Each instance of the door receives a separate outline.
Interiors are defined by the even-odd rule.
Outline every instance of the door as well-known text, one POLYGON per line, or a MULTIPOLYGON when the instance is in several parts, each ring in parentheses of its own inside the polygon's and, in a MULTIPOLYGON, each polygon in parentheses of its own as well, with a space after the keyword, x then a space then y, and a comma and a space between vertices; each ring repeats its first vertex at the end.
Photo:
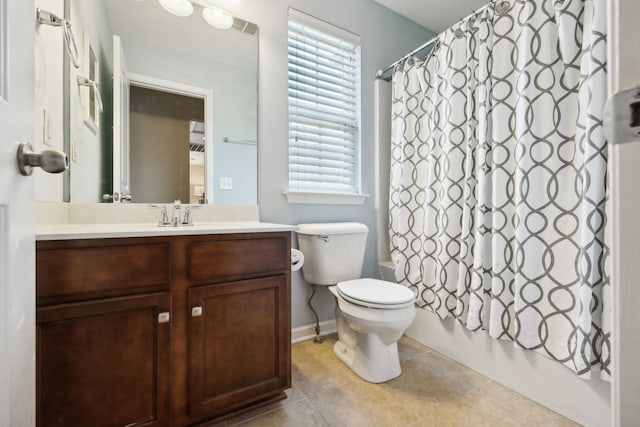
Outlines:
POLYGON ((286 276, 282 275, 237 282, 204 286, 189 289, 189 308, 191 316, 189 322, 189 412, 193 420, 216 416, 256 401, 268 398, 290 386, 289 357, 289 308, 286 276))
MULTIPOLYGON (((614 320, 614 331, 612 399, 613 426, 636 426, 640 415, 640 370, 637 365, 640 348, 640 334, 637 329, 640 324, 640 285, 640 222, 638 221, 640 209, 640 193, 637 188, 640 181, 640 137, 637 141, 619 145, 613 144, 610 153, 612 166, 611 170, 613 241, 612 253, 613 257, 612 281, 614 296, 613 312, 614 320)), ((640 88, 640 57, 638 53, 638 43, 640 39, 640 27, 637 20, 640 15, 640 3, 636 0, 610 0, 612 4, 608 38, 610 53, 608 64, 610 72, 610 92, 615 93, 634 88, 640 88)), ((640 96, 636 95, 636 100, 640 103, 640 96)), ((634 122, 640 118, 636 115, 634 122)))
POLYGON ((120 37, 114 34, 113 39, 113 104, 114 108, 113 117, 113 191, 114 195, 113 200, 115 202, 122 200, 122 196, 130 195, 131 191, 130 186, 129 125, 129 111, 130 107, 129 90, 129 82, 127 76, 127 72, 126 63, 120 37))
POLYGON ((38 347, 37 388, 38 426, 148 426, 169 426, 170 327, 171 293, 157 293, 42 307, 37 310, 37 343, 38 347))
POLYGON ((0 426, 33 426, 35 422, 35 336, 34 221, 34 178, 21 176, 16 165, 17 141, 33 142, 35 132, 34 93, 34 68, 35 8, 33 0, 0 0, 0 426))

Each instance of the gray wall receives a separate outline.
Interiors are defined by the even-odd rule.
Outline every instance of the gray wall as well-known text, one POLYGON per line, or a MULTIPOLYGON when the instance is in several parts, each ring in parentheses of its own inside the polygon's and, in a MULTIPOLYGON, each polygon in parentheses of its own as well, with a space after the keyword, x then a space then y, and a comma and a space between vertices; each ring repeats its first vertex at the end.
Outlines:
MULTIPOLYGON (((41 151, 50 147, 55 149, 64 150, 64 136, 63 132, 64 122, 63 66, 64 50, 62 31, 58 28, 46 25, 37 25, 36 29, 35 42, 35 109, 36 113, 34 117, 35 131, 33 146, 35 151, 41 151), (50 140, 44 141, 44 116, 45 110, 49 117, 48 131, 50 140)), ((43 201, 61 201, 63 197, 63 174, 48 174, 36 168, 34 175, 35 182, 36 200, 43 201)), ((35 0, 35 6, 60 16, 64 15, 64 0, 35 0)))
MULTIPOLYGON (((352 220, 365 223, 370 229, 363 272, 363 277, 374 277, 376 273, 376 222, 373 197, 374 188, 374 78, 376 70, 387 65, 428 40, 434 34, 370 0, 327 0, 323 1, 301 0, 245 0, 238 15, 256 23, 260 28, 259 94, 258 199, 262 221, 290 224, 352 220), (371 195, 363 206, 289 205, 282 195, 288 188, 288 118, 287 83, 287 28, 288 6, 345 29, 362 37, 362 192, 371 195)), ((292 274, 292 319, 294 328, 313 323, 313 316, 305 304, 311 288, 303 281, 301 271, 292 274)), ((325 289, 316 298, 321 320, 334 319, 334 300, 325 289)), ((298 243, 294 237, 294 247, 298 243)))

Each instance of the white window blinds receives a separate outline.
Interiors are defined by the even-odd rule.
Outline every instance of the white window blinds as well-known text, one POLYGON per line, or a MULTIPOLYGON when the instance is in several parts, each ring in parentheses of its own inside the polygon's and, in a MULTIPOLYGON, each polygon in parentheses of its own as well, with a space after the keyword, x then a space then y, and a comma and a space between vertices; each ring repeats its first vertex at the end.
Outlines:
POLYGON ((324 22, 290 9, 288 32, 288 94, 289 116, 289 191, 305 191, 343 193, 360 193, 360 41, 359 37, 324 22))

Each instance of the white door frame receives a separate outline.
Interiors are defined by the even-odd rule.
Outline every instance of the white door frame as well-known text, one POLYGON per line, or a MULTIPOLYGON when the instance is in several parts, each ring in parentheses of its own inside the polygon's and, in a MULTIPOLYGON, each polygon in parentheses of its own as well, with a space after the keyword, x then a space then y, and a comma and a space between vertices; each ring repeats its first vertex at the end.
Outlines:
POLYGON ((205 203, 210 204, 214 203, 214 180, 213 161, 214 157, 213 140, 213 91, 209 89, 172 81, 162 79, 146 75, 129 72, 127 74, 130 85, 142 87, 175 94, 187 96, 204 100, 205 151, 205 203))
POLYGON ((130 131, 129 127, 130 111, 130 88, 127 73, 126 61, 120 37, 117 35, 113 35, 113 149, 112 153, 113 167, 112 175, 113 179, 112 192, 113 202, 125 201, 122 199, 131 193, 130 152, 130 131))
MULTIPOLYGON (((612 261, 613 319, 613 336, 612 425, 617 427, 637 425, 640 414, 640 366, 638 362, 640 351, 640 223, 639 219, 640 205, 640 192, 638 188, 640 181, 640 143, 635 142, 610 146, 612 215, 609 221, 613 226, 612 261)), ((640 2, 636 0, 609 0, 609 20, 608 37, 609 59, 609 94, 640 86, 640 57, 637 53, 640 31, 637 21, 640 14, 640 2)))

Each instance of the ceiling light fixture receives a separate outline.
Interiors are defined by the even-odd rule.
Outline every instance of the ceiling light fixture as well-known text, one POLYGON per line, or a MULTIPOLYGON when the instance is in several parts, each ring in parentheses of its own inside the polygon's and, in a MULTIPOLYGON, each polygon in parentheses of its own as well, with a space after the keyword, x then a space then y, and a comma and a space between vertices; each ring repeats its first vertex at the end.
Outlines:
POLYGON ((193 12, 193 4, 188 0, 159 0, 160 5, 168 12, 177 16, 181 17, 185 17, 190 16, 193 12))
POLYGON ((233 17, 227 11, 220 8, 215 8, 205 7, 202 12, 202 16, 208 24, 216 28, 221 29, 228 29, 232 27, 233 23, 233 17))
POLYGON ((234 19, 232 15, 228 10, 234 10, 240 6, 242 0, 158 0, 161 6, 167 11, 177 16, 184 17, 190 16, 193 12, 193 4, 199 5, 203 8, 202 15, 206 22, 210 25, 218 29, 230 29, 233 25, 234 19))

